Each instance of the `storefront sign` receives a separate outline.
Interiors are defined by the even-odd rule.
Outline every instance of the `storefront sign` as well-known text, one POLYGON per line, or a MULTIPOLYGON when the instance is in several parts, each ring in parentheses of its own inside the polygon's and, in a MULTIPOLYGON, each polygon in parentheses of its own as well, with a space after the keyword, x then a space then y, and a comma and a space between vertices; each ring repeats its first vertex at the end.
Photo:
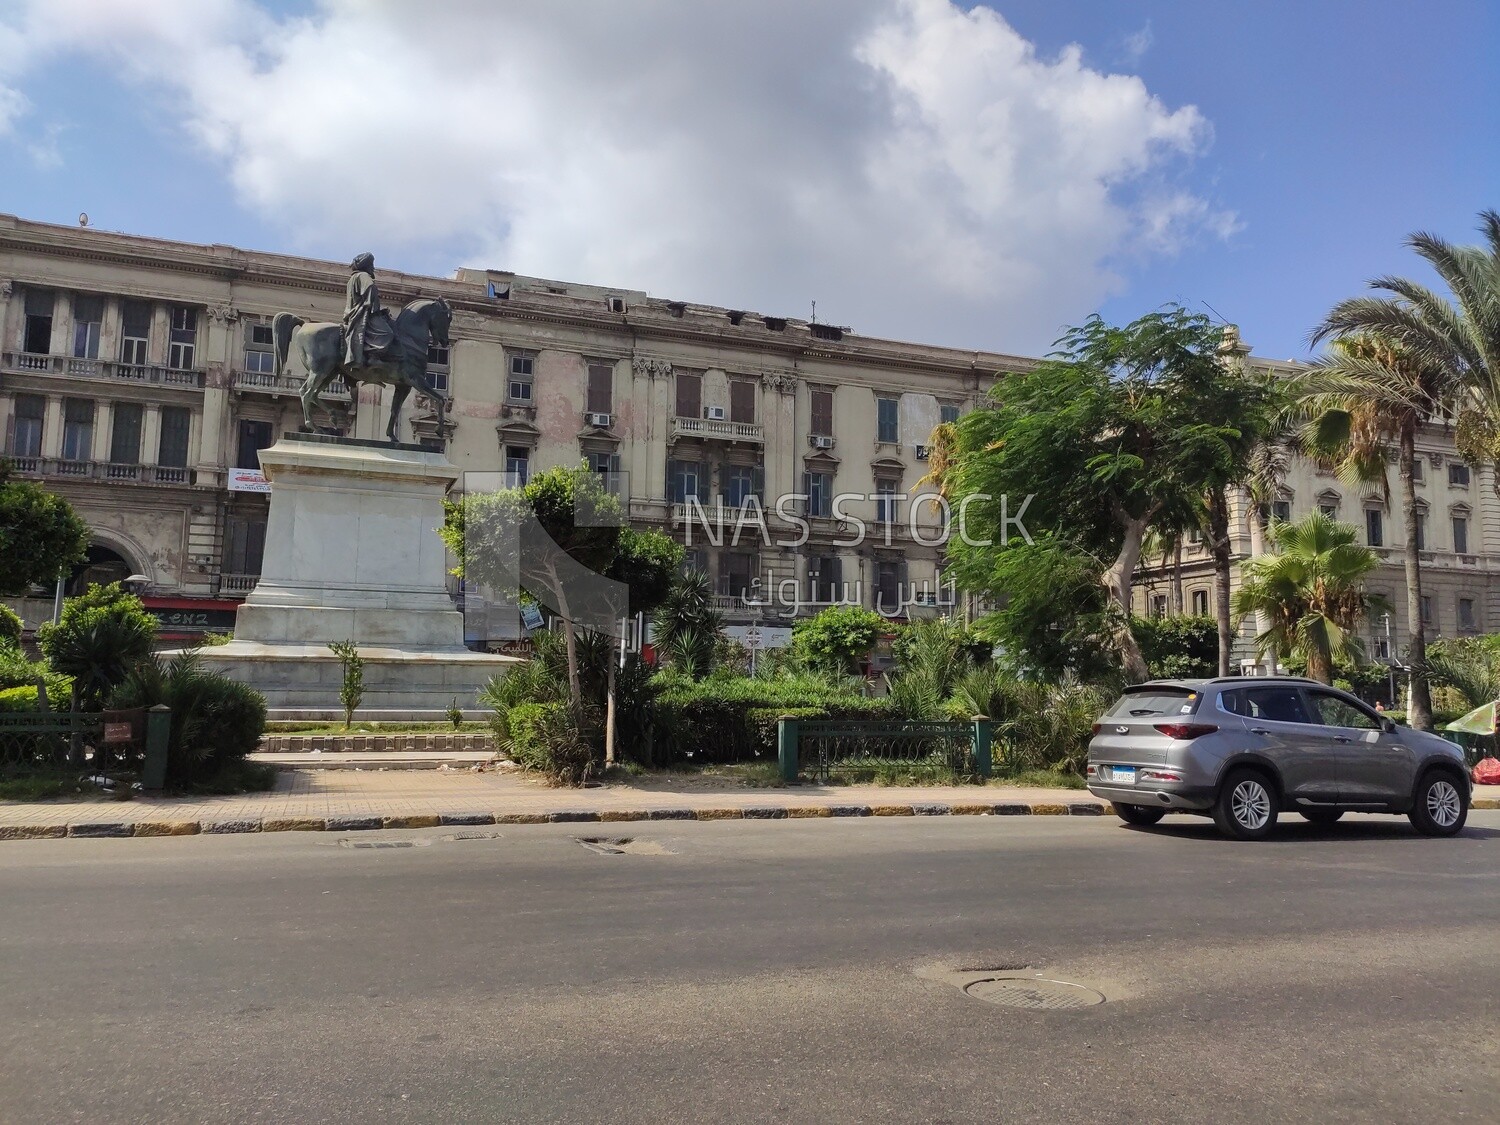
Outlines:
POLYGON ((268 493, 272 490, 269 482, 262 471, 257 469, 231 468, 228 472, 228 489, 232 492, 243 492, 268 493))

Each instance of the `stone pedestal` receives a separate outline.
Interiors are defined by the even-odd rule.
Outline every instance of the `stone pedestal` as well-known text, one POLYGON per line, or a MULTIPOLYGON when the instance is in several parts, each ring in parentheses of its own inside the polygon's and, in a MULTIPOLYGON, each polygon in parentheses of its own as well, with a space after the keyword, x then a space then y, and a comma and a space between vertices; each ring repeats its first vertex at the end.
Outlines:
POLYGON ((416 446, 290 434, 259 455, 272 489, 261 578, 237 613, 234 641, 202 651, 206 664, 263 692, 275 718, 342 717, 337 697, 343 673, 328 643, 353 640, 364 660, 365 695, 359 713, 369 719, 439 718, 455 698, 462 709, 475 709, 475 693, 491 678, 517 662, 514 658, 475 653, 463 647, 463 622, 444 586, 446 551, 437 531, 443 519, 442 500, 459 474, 443 454, 416 446))

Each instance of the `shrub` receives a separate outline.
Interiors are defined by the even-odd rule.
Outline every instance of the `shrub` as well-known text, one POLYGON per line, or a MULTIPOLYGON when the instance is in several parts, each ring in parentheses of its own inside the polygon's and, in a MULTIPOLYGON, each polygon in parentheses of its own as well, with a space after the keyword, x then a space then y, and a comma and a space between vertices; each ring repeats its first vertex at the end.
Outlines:
POLYGON ((506 717, 508 734, 502 746, 517 764, 545 774, 557 784, 577 786, 583 784, 603 765, 598 713, 589 707, 577 708, 563 702, 542 703, 521 703, 510 707, 506 717))
POLYGON ((0 649, 18 649, 24 628, 23 622, 19 615, 6 606, 0 604, 0 649))
POLYGON ((363 670, 364 662, 354 643, 350 641, 332 642, 327 646, 340 661, 342 675, 339 699, 344 712, 344 729, 348 730, 352 724, 352 717, 363 699, 363 670))
POLYGON ((149 707, 164 704, 173 711, 168 747, 167 784, 174 788, 205 782, 226 770, 231 770, 257 747, 266 724, 265 698, 247 686, 203 668, 196 651, 186 651, 166 660, 154 658, 139 662, 110 696, 110 706, 121 709, 149 707))
POLYGON ((886 626, 884 619, 874 611, 855 605, 841 605, 824 609, 812 617, 797 621, 793 628, 793 645, 799 656, 808 666, 833 672, 856 673, 860 659, 865 658, 886 626))
POLYGON ((70 704, 72 679, 68 676, 51 671, 45 663, 28 661, 17 649, 0 648, 0 689, 22 687, 34 689, 39 679, 45 681, 50 709, 67 710, 70 704))
POLYGON ((1204 677, 1216 675, 1218 667, 1218 632, 1216 619, 1205 615, 1153 617, 1132 617, 1130 627, 1139 645, 1152 677, 1165 678, 1204 677))
POLYGON ((985 714, 995 722, 995 756, 1008 772, 1042 768, 1068 772, 1081 772, 1095 720, 1113 700, 1116 692, 1106 685, 1084 684, 1068 678, 1052 683, 1013 679, 997 669, 982 669, 965 674, 952 701, 954 716, 985 714))
POLYGON ((53 670, 71 676, 81 710, 99 710, 113 688, 123 682, 136 663, 150 656, 158 624, 137 596, 126 593, 118 582, 105 586, 91 585, 84 594, 65 602, 59 624, 44 624, 37 632, 38 643, 53 670))

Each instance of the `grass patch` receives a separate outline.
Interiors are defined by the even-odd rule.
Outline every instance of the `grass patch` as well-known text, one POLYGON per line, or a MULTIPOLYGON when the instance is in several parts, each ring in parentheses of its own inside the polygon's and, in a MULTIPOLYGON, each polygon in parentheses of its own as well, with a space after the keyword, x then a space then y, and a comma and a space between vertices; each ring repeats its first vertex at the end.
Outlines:
POLYGON ((178 791, 184 794, 203 795, 230 795, 249 792, 262 792, 272 790, 276 783, 278 771, 272 766, 244 761, 235 761, 227 764, 212 776, 178 791))
POLYGON ((85 780, 77 772, 43 771, 41 772, 0 775, 0 800, 23 802, 31 802, 78 795, 94 795, 100 792, 97 786, 85 780))
POLYGON ((988 784, 994 785, 1081 790, 1086 788, 1086 780, 1077 774, 1049 769, 1025 769, 1008 772, 998 771, 989 779, 988 784))

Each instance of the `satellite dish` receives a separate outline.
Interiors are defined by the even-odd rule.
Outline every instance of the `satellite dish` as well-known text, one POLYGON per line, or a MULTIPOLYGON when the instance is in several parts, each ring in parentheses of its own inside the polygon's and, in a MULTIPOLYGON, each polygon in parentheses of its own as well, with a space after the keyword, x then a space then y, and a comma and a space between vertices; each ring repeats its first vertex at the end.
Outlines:
POLYGON ((89 215, 85 212, 81 212, 78 217, 78 222, 81 227, 87 227, 89 223, 89 215))

